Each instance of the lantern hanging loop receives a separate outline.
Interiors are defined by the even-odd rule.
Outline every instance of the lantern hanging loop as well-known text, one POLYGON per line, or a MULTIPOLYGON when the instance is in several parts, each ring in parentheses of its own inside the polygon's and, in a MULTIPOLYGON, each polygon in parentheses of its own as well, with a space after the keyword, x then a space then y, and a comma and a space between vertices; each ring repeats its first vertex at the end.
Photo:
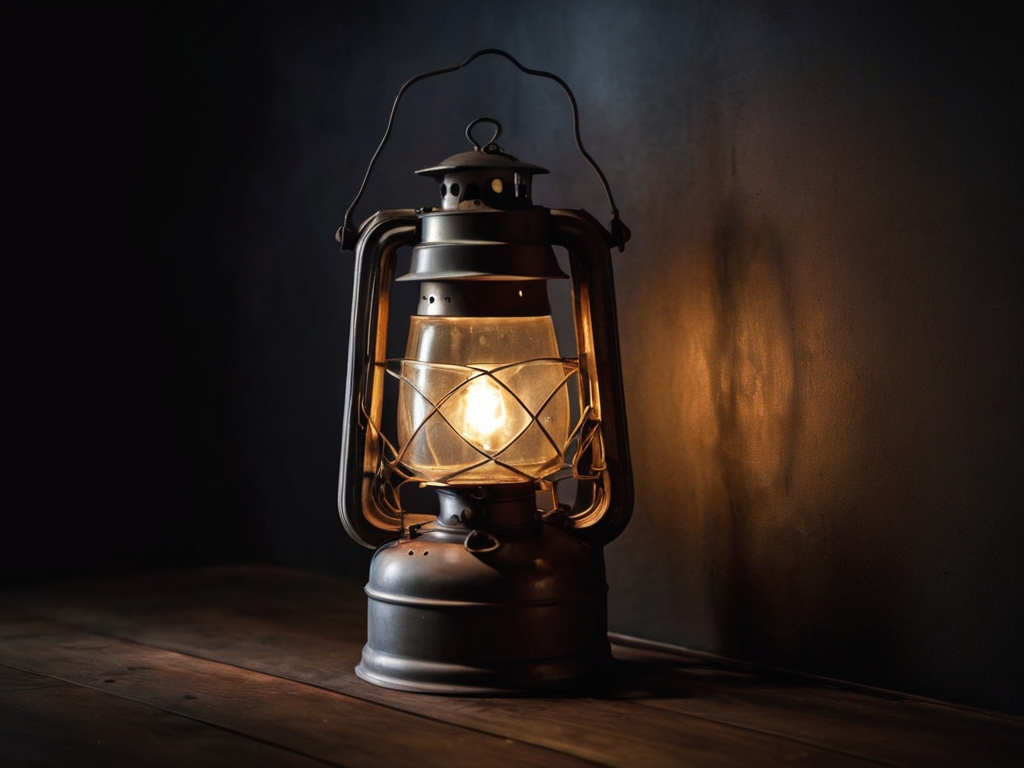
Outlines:
POLYGON ((501 152, 501 148, 496 143, 502 132, 502 127, 499 121, 493 118, 487 117, 481 117, 472 121, 467 127, 465 133, 466 137, 473 146, 474 150, 486 152, 501 152), (494 127, 494 132, 490 139, 482 145, 473 138, 472 132, 475 127, 482 123, 491 123, 494 127))
MULTIPOLYGON (((386 129, 381 141, 372 157, 356 196, 346 212, 342 226, 335 235, 343 250, 352 250, 356 242, 356 234, 350 224, 354 211, 364 192, 375 163, 385 147, 392 131, 399 102, 407 90, 418 81, 460 70, 483 55, 495 55, 503 57, 525 74, 553 80, 562 88, 570 103, 572 113, 575 144, 580 154, 598 177, 604 189, 610 209, 610 244, 622 251, 630 236, 630 230, 622 222, 606 177, 590 154, 584 149, 580 135, 578 109, 575 97, 566 82, 554 73, 525 67, 509 53, 497 48, 488 48, 477 51, 457 65, 422 73, 411 78, 400 88, 393 103, 386 129)), ((497 134, 491 141, 496 140, 497 134)))

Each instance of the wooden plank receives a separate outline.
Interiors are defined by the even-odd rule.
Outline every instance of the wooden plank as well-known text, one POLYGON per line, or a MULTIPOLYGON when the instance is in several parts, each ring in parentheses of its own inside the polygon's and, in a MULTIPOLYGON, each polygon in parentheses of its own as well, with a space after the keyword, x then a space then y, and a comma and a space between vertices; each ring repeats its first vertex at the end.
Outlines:
POLYGON ((6 766, 40 766, 86 768, 93 766, 216 766, 233 765, 306 768, 324 763, 187 718, 65 682, 0 665, 0 763, 6 766))
POLYGON ((39 590, 12 600, 58 618, 102 633, 317 685, 408 713, 424 715, 517 741, 527 742, 608 766, 720 766, 779 765, 800 761, 826 766, 866 765, 863 759, 785 738, 651 708, 628 699, 594 699, 570 697, 516 698, 462 698, 425 696, 377 688, 355 678, 352 670, 359 657, 364 624, 362 598, 354 609, 352 587, 320 578, 315 589, 296 589, 290 573, 256 570, 241 578, 249 585, 233 590, 222 582, 236 582, 239 573, 213 573, 185 590, 172 574, 168 581, 146 577, 129 589, 124 583, 96 582, 39 590), (359 641, 337 624, 353 623, 358 614, 359 641))
POLYGON ((1024 719, 989 713, 906 696, 861 690, 848 686, 817 683, 792 675, 748 671, 681 654, 622 646, 614 647, 621 674, 622 695, 634 696, 648 706, 789 737, 898 766, 1024 765, 1024 719))
MULTIPOLYGON (((352 765, 442 764, 456 766, 494 759, 501 765, 576 765, 591 762, 604 765, 697 766, 776 765, 812 757, 815 765, 851 765, 850 761, 754 734, 749 739, 744 732, 715 724, 677 725, 678 718, 646 713, 629 704, 624 713, 608 713, 599 706, 584 706, 576 699, 467 699, 421 696, 375 688, 358 681, 349 671, 335 687, 370 694, 372 700, 400 711, 384 711, 378 706, 249 671, 89 633, 43 619, 20 620, 0 611, 0 660, 89 684, 117 687, 118 694, 140 699, 244 733, 256 734, 280 744, 302 744, 306 753, 352 765), (330 750, 338 734, 332 731, 325 744, 318 744, 319 712, 331 711, 319 698, 331 696, 352 702, 352 711, 332 718, 330 728, 345 727, 353 740, 386 734, 416 734, 394 746, 400 751, 365 762, 330 750), (255 700, 276 702, 269 714, 253 713, 248 698, 239 698, 239 690, 253 691, 252 679, 263 679, 255 700), (308 707, 277 690, 291 686, 320 694, 308 707), (445 722, 427 722, 404 713, 413 711, 445 722), (524 757, 523 752, 531 743, 546 747, 524 757), (314 723, 308 734, 296 732, 306 722, 314 723), (299 724, 286 716, 298 711, 299 724), (493 733, 501 738, 485 736, 475 730, 493 733), (474 731, 447 725, 456 722, 474 731), (473 745, 471 737, 488 742, 473 745)), ((349 646, 349 670, 354 663, 359 648, 349 646)))
MULTIPOLYGON (((483 755, 497 764, 534 767, 587 765, 584 761, 546 749, 399 712, 326 690, 222 664, 99 635, 48 620, 17 615, 0 608, 0 663, 106 693, 106 699, 123 699, 147 704, 169 713, 282 747, 317 761, 346 766, 478 766, 483 755)), ((6 697, 10 709, 23 700, 32 712, 33 690, 6 697)))
POLYGON ((463 699, 418 696, 376 688, 357 680, 352 673, 365 632, 365 603, 358 584, 275 568, 237 568, 149 576, 132 581, 109 579, 8 592, 5 598, 44 614, 100 632, 317 685, 404 711, 459 723, 490 733, 563 751, 606 765, 769 765, 798 759, 818 764, 961 765, 967 762, 986 765, 1019 764, 1024 736, 1021 720, 911 700, 895 700, 729 671, 698 659, 662 658, 650 652, 615 649, 622 658, 619 679, 603 698, 463 699))

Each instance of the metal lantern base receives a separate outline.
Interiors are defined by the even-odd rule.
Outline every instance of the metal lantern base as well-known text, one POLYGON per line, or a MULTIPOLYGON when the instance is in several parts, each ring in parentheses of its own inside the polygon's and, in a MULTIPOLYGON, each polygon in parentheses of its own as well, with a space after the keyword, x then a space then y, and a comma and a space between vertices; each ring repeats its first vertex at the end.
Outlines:
MULTIPOLYGON (((444 511, 437 522, 423 526, 411 536, 384 545, 375 553, 366 590, 368 597, 368 639, 355 673, 372 684, 390 688, 436 694, 476 694, 561 689, 600 679, 610 666, 611 658, 607 636, 606 587, 602 551, 585 544, 564 531, 535 519, 526 525, 484 528, 467 528, 461 519, 446 525, 444 511)), ((461 507, 464 498, 447 506, 461 507)))

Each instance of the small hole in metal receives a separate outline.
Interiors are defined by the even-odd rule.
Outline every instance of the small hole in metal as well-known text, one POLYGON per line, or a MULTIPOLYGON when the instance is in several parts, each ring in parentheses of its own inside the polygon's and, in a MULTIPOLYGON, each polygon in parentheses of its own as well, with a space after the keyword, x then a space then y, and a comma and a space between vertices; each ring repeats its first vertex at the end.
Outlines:
POLYGON ((408 555, 412 556, 413 554, 414 556, 414 550, 410 549, 409 551, 408 549, 408 555))
POLYGON ((445 300, 446 303, 451 303, 451 297, 447 297, 446 295, 445 300))
POLYGON ((432 304, 435 302, 435 298, 434 296, 430 296, 429 299, 429 303, 432 304))
POLYGON ((423 553, 424 557, 425 556, 429 554, 429 551, 425 550, 423 553))
POLYGON ((458 183, 453 183, 450 188, 451 195, 458 197, 460 191, 460 187, 458 183))
POLYGON ((445 184, 440 185, 440 193, 442 197, 446 196, 447 192, 447 188, 445 184))

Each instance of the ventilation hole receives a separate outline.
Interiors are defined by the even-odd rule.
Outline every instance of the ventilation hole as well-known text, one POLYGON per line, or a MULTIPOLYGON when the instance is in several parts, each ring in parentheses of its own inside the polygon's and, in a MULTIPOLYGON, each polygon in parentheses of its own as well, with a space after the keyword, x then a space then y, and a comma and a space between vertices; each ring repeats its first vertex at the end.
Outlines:
POLYGON ((453 196, 458 197, 460 193, 460 187, 458 183, 453 183, 450 188, 450 191, 453 196))
POLYGON ((423 553, 424 556, 427 556, 429 553, 429 551, 425 550, 423 553))
POLYGON ((446 295, 445 300, 446 303, 451 303, 451 297, 447 297, 446 295))
POLYGON ((434 296, 430 296, 429 299, 429 303, 432 304, 435 302, 435 298, 434 296))
POLYGON ((414 556, 414 550, 410 549, 409 551, 408 549, 408 555, 412 556, 413 554, 414 556))
POLYGON ((425 295, 424 294, 421 298, 421 300, 425 301, 427 300, 427 296, 425 295))
POLYGON ((440 185, 440 193, 442 198, 446 196, 447 192, 447 188, 445 184, 440 185))
POLYGON ((480 196, 480 189, 478 185, 473 183, 467 185, 466 190, 466 199, 478 199, 480 196))

